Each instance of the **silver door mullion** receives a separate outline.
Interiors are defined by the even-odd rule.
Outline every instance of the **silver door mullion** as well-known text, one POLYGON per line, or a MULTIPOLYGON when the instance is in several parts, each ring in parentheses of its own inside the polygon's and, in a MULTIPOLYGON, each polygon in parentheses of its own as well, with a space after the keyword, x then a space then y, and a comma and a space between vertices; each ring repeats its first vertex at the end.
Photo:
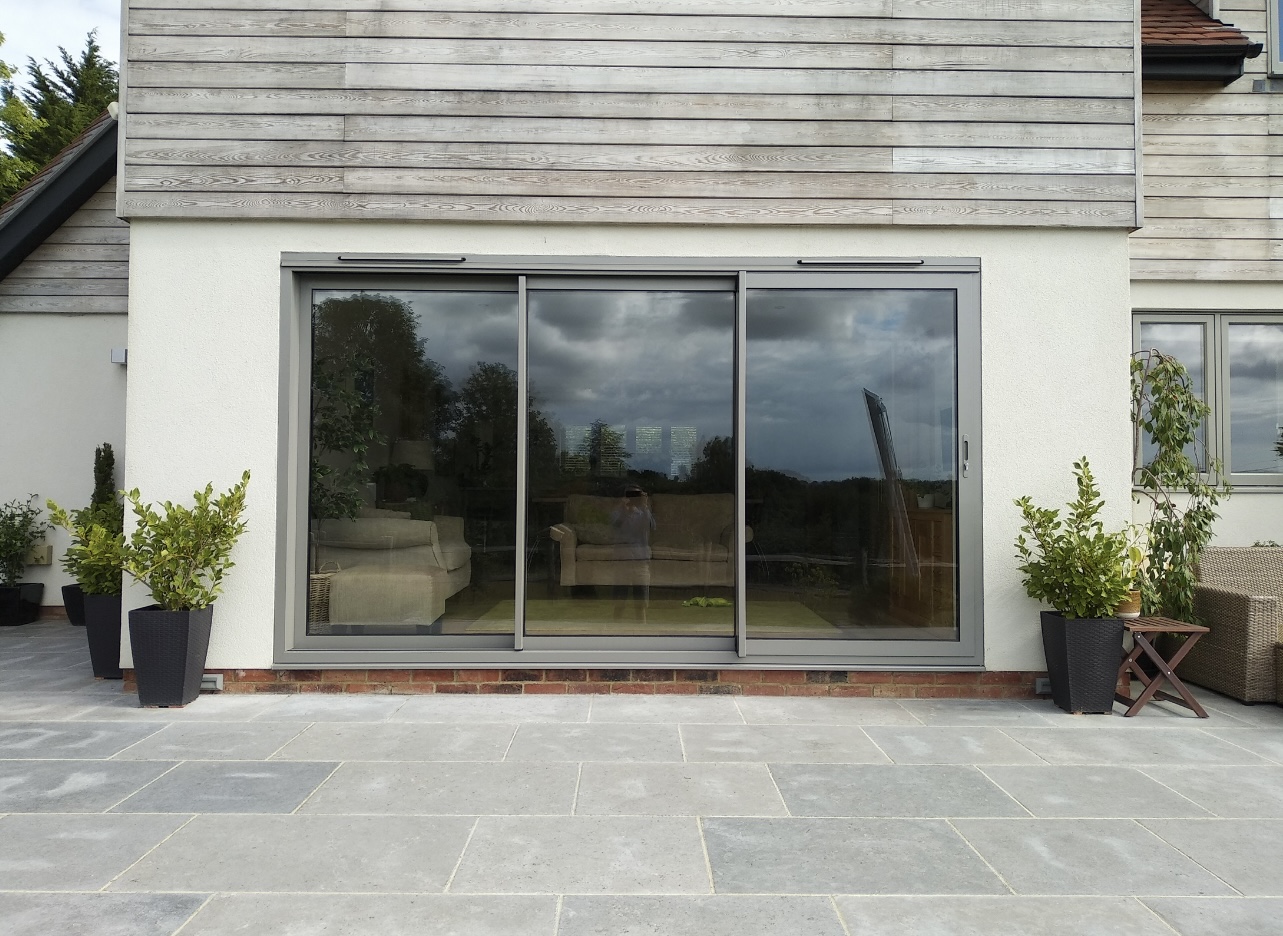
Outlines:
POLYGON ((524 624, 528 544, 527 539, 528 516, 527 489, 528 404, 527 345, 527 284, 525 276, 518 276, 518 330, 517 369, 518 373, 516 430, 517 434, 516 503, 514 606, 514 649, 519 651, 524 648, 524 624))
POLYGON ((737 549, 735 579, 735 644, 737 656, 744 659, 747 651, 746 598, 746 484, 746 374, 747 366, 746 309, 747 273, 742 271, 738 274, 736 294, 735 347, 734 435, 735 443, 735 481, 736 537, 737 549))

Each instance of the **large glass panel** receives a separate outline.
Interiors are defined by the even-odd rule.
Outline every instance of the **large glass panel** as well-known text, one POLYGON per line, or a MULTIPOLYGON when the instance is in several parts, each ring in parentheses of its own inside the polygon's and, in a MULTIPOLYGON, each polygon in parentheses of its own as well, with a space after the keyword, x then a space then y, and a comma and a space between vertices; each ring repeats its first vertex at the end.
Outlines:
POLYGON ((1227 328, 1227 355, 1229 369, 1230 449, 1228 470, 1234 474, 1258 474, 1283 473, 1283 323, 1267 324, 1230 323, 1227 328))
POLYGON ((749 638, 908 639, 957 640, 956 585, 956 294, 953 290, 821 289, 750 289, 747 298, 747 521, 752 531, 747 553, 747 625, 749 638))
MULTIPOLYGON (((1167 322, 1143 321, 1140 325, 1140 350, 1157 350, 1176 358, 1189 372, 1194 392, 1206 400, 1206 380, 1205 325, 1201 322, 1167 322)), ((1198 445, 1189 447, 1186 451, 1187 456, 1198 461, 1200 468, 1206 468, 1206 424, 1200 428, 1198 445)), ((1143 442, 1143 464, 1149 464, 1156 454, 1156 448, 1148 435, 1143 442)))
POLYGON ((736 549, 733 419, 735 294, 730 290, 642 289, 530 289, 528 363, 530 389, 528 530, 530 535, 526 603, 526 633, 547 636, 733 636, 736 549))
POLYGON ((311 448, 308 632, 312 634, 439 634, 512 633, 515 557, 518 294, 501 286, 462 283, 449 289, 316 289, 312 293, 311 448))

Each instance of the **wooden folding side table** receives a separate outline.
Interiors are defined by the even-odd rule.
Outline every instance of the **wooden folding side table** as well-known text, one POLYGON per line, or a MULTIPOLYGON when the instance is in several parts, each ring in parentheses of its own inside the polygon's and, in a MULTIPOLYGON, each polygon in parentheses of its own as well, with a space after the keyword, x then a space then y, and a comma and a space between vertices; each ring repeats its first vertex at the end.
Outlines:
POLYGON ((1118 674, 1119 681, 1126 679, 1129 688, 1132 675, 1139 678, 1145 688, 1135 700, 1116 691, 1115 700, 1129 706, 1124 716, 1133 716, 1155 698, 1175 703, 1188 708, 1201 718, 1210 717, 1173 671, 1201 637, 1209 632, 1209 628, 1160 617, 1143 617, 1123 622, 1126 630, 1133 635, 1135 646, 1123 659, 1118 674), (1165 660, 1153 644, 1151 637, 1165 633, 1187 635, 1186 639, 1169 660, 1165 660), (1138 661, 1143 654, 1157 667, 1158 673, 1152 677, 1143 670, 1138 661), (1178 697, 1159 690, 1166 681, 1180 695, 1178 697))

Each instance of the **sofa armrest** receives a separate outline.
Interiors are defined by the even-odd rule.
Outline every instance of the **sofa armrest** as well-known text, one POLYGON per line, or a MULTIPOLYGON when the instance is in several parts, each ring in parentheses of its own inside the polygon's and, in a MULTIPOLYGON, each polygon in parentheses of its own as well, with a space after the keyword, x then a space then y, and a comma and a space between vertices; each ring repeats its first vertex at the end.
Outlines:
POLYGON ((573 528, 566 524, 562 523, 554 525, 549 528, 549 536, 560 545, 561 585, 570 586, 577 584, 576 573, 576 557, 577 538, 573 528))
POLYGON ((1274 645, 1280 642, 1280 599, 1272 596, 1253 596, 1227 588, 1204 584, 1196 584, 1194 593, 1196 617, 1212 630, 1202 640, 1210 646, 1228 649, 1238 655, 1251 655, 1271 653, 1274 645))
MULTIPOLYGON (((733 553, 733 546, 735 539, 735 523, 725 525, 719 538, 720 544, 733 553)), ((744 528, 744 536, 743 541, 746 543, 753 541, 753 531, 751 526, 746 525, 744 528)))
POLYGON ((460 517, 437 515, 432 521, 436 527, 438 537, 441 542, 453 542, 460 543, 464 541, 464 518, 460 517))

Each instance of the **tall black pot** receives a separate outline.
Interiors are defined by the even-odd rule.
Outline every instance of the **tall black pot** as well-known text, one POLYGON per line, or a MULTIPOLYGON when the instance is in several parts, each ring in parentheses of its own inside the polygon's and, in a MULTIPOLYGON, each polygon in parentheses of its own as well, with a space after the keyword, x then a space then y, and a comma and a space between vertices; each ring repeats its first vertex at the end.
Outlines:
POLYGON ((1123 622, 1117 618, 1092 619, 1080 618, 1067 618, 1056 612, 1041 612, 1043 640, 1053 700, 1057 706, 1070 713, 1112 713, 1115 691, 1122 654, 1123 622))
POLYGON ((121 595, 84 594, 83 599, 86 631, 94 678, 121 679, 123 675, 120 666, 121 618, 121 595))
POLYGON ((61 590, 65 609, 70 623, 75 626, 86 626, 85 613, 84 593, 82 587, 79 583, 62 586, 61 590))
POLYGON ((15 626, 34 622, 38 619, 44 587, 44 583, 20 583, 16 585, 0 587, 0 626, 15 626))
POLYGON ((212 606, 197 610, 167 611, 156 605, 129 611, 129 630, 140 705, 161 707, 182 706, 195 700, 200 691, 212 622, 212 606))

